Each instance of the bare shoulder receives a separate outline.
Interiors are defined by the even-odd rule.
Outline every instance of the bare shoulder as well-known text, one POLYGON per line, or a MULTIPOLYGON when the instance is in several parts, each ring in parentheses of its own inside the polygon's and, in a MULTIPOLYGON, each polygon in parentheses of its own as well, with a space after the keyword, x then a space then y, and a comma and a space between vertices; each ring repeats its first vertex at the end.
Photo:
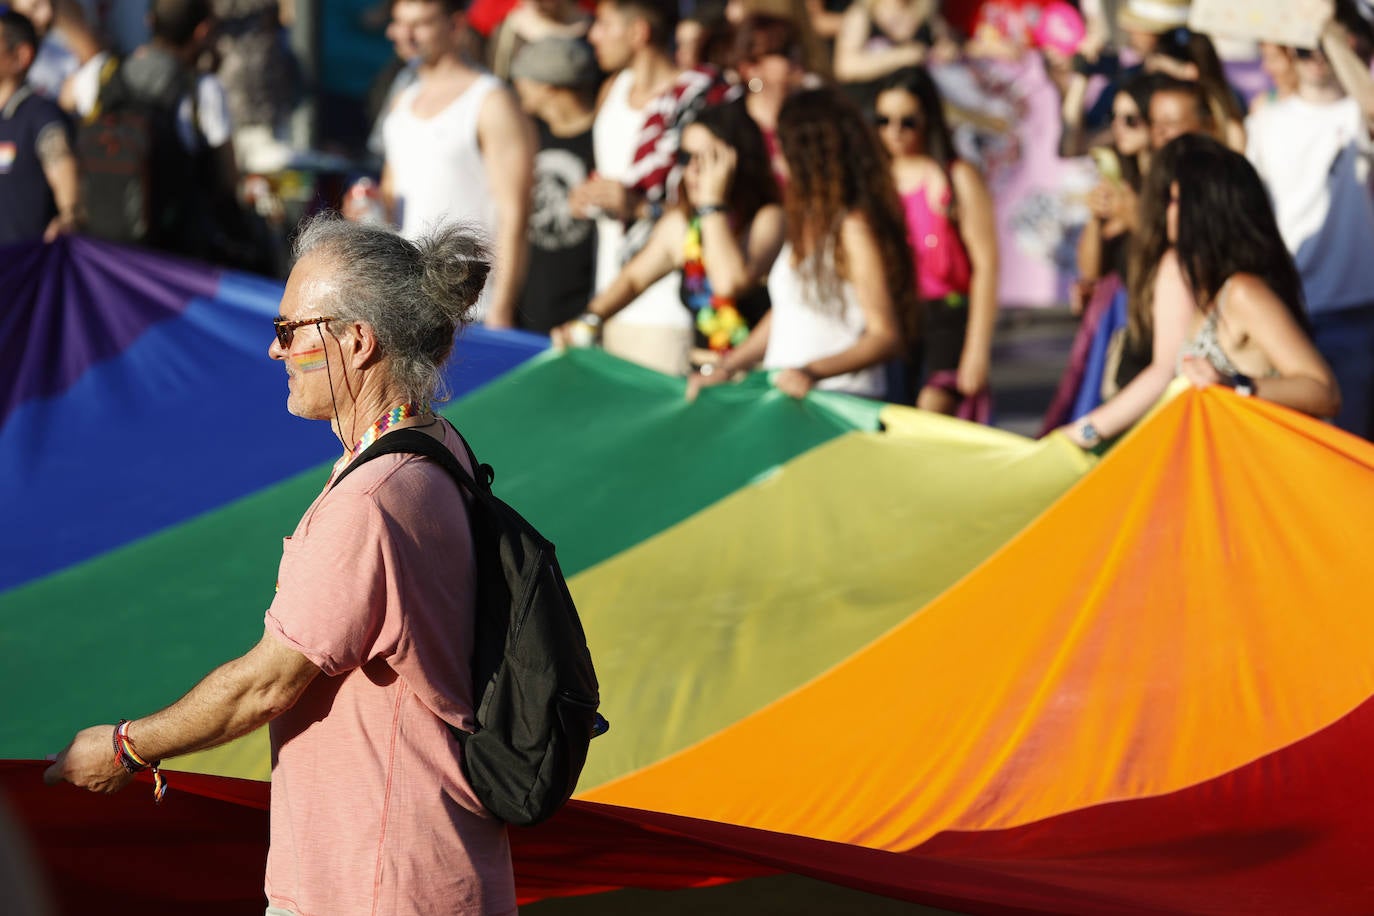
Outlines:
POLYGON ((778 203, 769 203, 760 208, 754 217, 751 227, 751 231, 757 229, 769 229, 780 228, 784 225, 785 213, 783 206, 778 203))
POLYGON ((840 238, 847 245, 856 242, 867 242, 873 239, 874 235, 872 224, 865 213, 858 210, 850 210, 843 217, 840 228, 840 238))
POLYGON ((1226 282, 1224 299, 1220 304, 1228 318, 1243 321, 1262 317, 1275 308, 1285 308, 1277 296, 1263 279, 1251 273, 1236 273, 1226 282))
POLYGON ((1169 247, 1162 255, 1156 268, 1156 276, 1160 275, 1181 276, 1181 265, 1176 251, 1173 247, 1169 247))
POLYGON ((483 149, 498 149, 503 151, 503 156, 492 159, 507 159, 513 166, 533 156, 536 143, 536 133, 532 123, 523 112, 511 89, 503 84, 492 89, 483 100, 479 110, 477 127, 479 147, 483 149))
MULTIPOLYGON (((839 241, 849 262, 850 279, 857 280, 866 279, 865 272, 871 269, 881 258, 881 245, 872 223, 864 213, 857 211, 851 211, 845 215, 841 225, 839 235, 839 241)), ((882 277, 880 269, 877 276, 882 277)))
POLYGON ((479 112, 479 120, 484 122, 517 123, 524 117, 513 91, 504 82, 492 87, 483 99, 479 112))
POLYGON ((982 188, 984 184, 982 174, 977 167, 963 159, 956 159, 950 169, 951 179, 960 192, 966 188, 982 188))
POLYGON ((982 174, 975 165, 960 159, 954 162, 950 170, 950 179, 956 195, 963 201, 990 201, 990 195, 982 174))

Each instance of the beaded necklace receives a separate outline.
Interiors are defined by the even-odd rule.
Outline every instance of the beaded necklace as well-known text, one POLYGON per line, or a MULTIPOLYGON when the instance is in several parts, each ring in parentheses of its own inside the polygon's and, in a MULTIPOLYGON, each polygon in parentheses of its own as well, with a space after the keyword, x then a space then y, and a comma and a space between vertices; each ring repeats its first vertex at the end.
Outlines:
POLYGON ((695 315, 695 325, 711 350, 720 353, 726 353, 747 339, 749 328, 737 308, 735 299, 715 295, 705 269, 701 233, 700 217, 694 216, 690 221, 684 245, 684 260, 681 283, 685 304, 695 315))
POLYGON ((420 407, 413 403, 406 403, 393 408, 376 421, 362 436, 352 449, 351 457, 355 458, 376 441, 377 438, 401 421, 420 415, 422 411, 420 407))

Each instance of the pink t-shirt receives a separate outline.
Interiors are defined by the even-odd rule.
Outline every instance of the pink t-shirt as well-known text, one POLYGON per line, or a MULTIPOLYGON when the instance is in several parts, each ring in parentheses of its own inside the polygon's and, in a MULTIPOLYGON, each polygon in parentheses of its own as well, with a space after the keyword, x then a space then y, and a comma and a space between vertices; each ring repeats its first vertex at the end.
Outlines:
MULTIPOLYGON (((323 669, 294 707, 270 723, 273 766, 266 892, 270 904, 304 916, 355 914, 501 914, 516 912, 511 860, 504 824, 486 814, 460 770, 460 747, 445 723, 472 730, 473 553, 464 499, 443 468, 413 455, 385 455, 363 466, 315 500, 284 545, 277 595, 266 615, 266 629, 323 669)), ((467 465, 464 449, 450 428, 444 442, 467 465)))

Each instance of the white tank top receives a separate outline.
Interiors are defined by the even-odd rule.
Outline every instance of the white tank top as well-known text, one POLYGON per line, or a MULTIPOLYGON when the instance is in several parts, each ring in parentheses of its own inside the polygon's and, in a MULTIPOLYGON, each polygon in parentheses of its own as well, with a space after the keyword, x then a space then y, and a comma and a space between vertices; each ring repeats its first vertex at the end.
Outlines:
MULTIPOLYGON (((627 68, 612 78, 611 85, 598 110, 593 127, 593 149, 597 175, 623 182, 633 164, 637 140, 646 119, 645 110, 631 107, 629 97, 633 83, 633 75, 627 68)), ((614 320, 628 324, 668 327, 691 327, 691 317, 680 301, 678 276, 673 272, 650 286, 632 303, 615 316, 614 320)), ((597 218, 597 252, 595 290, 599 292, 609 286, 623 267, 625 231, 619 219, 597 218)))
MULTIPOLYGON (((791 247, 784 245, 767 278, 772 315, 768 342, 763 365, 765 369, 800 368, 815 360, 834 355, 851 347, 863 335, 865 322, 852 283, 842 283, 840 303, 813 304, 799 272, 793 264, 791 247)), ((882 365, 876 365, 854 372, 821 380, 816 387, 823 390, 847 392, 873 398, 882 398, 885 388, 885 375, 882 365)))
POLYGON ((491 240, 495 235, 497 215, 477 137, 477 120, 483 101, 502 84, 491 74, 482 74, 445 108, 428 119, 415 116, 413 106, 421 84, 414 84, 402 92, 383 126, 387 161, 398 205, 401 235, 411 240, 444 223, 463 222, 478 226, 491 240))

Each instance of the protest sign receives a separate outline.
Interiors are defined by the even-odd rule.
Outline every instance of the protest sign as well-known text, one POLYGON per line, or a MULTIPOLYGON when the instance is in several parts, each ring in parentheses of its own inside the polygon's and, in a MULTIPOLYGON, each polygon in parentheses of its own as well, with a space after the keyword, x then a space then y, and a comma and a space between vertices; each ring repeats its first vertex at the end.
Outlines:
POLYGON ((1189 28, 1213 36, 1253 39, 1304 48, 1317 48, 1321 26, 1332 16, 1333 0, 1308 0, 1304 2, 1289 0, 1194 0, 1189 17, 1189 28))

